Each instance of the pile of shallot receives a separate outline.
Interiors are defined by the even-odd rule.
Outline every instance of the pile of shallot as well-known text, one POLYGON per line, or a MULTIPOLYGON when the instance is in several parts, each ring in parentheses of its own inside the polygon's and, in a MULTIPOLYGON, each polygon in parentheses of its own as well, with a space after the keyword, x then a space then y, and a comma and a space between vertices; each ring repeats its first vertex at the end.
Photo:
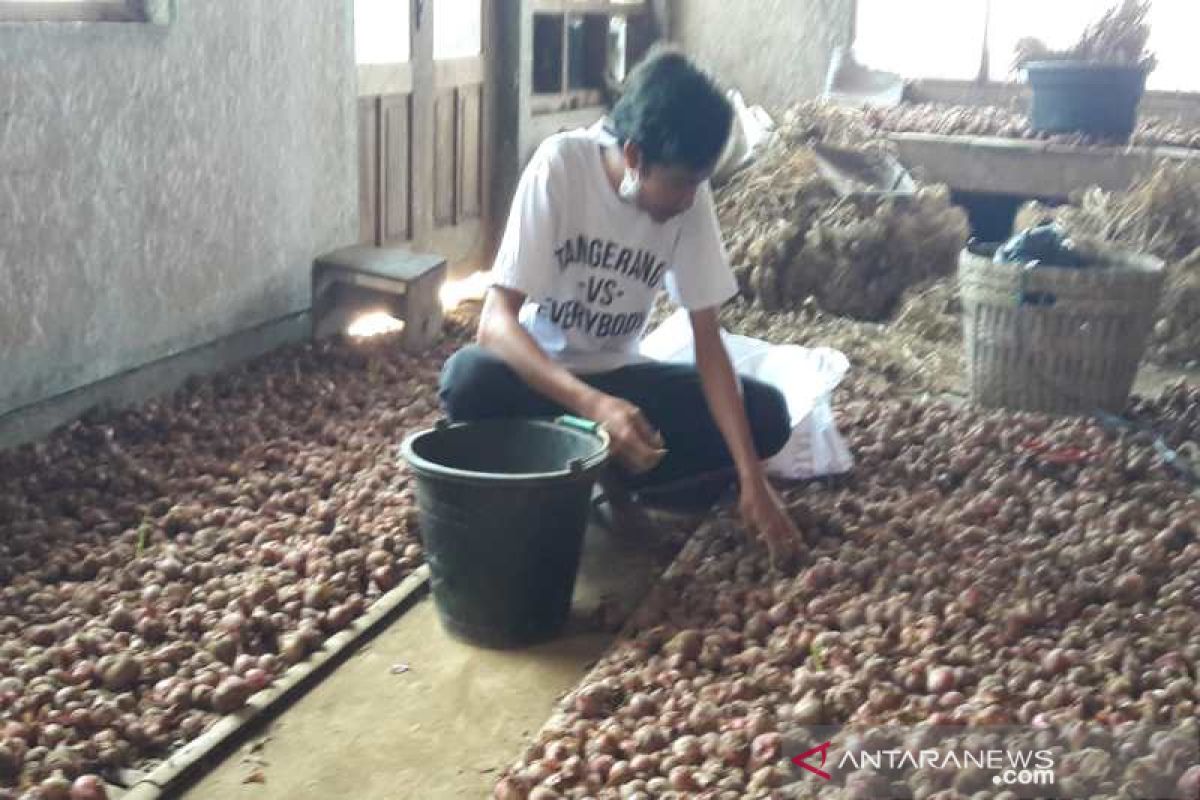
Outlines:
MULTIPOLYGON (((1200 769, 1180 761, 1180 742, 1196 736, 1200 647, 1200 500, 1164 464, 1144 432, 1112 433, 1086 420, 953 407, 943 402, 877 400, 844 403, 838 416, 859 460, 852 475, 788 490, 789 511, 808 537, 809 555, 797 569, 775 570, 728 517, 703 527, 615 644, 495 787, 496 798, 729 798, 803 796, 804 773, 793 770, 791 732, 813 725, 1002 726, 1066 729, 1072 735, 1135 736, 1139 725, 1175 726, 1180 734, 1155 740, 1149 755, 1086 777, 1097 798, 1130 791, 1196 790, 1200 769)), ((1171 425, 1197 410, 1195 389, 1178 389, 1160 403, 1137 404, 1143 423, 1171 425)), ((915 798, 975 797, 969 778, 923 772, 907 785, 915 798)), ((868 782, 839 790, 843 799, 877 796, 868 782)))
POLYGON ((395 337, 301 345, 281 351, 246 367, 193 383, 163 401, 80 421, 39 442, 0 454, 0 798, 99 798, 105 791, 97 776, 165 755, 232 712, 352 621, 423 562, 411 482, 396 455, 405 432, 428 425, 437 414, 437 373, 460 331, 425 359, 405 356, 395 337))

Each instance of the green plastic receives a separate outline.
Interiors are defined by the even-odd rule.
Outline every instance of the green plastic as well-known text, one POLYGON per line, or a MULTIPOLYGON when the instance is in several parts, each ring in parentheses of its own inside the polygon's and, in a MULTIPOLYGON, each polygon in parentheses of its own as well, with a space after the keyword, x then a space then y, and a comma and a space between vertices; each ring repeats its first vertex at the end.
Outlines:
POLYGON ((488 647, 519 647, 551 639, 561 631, 569 613, 594 481, 608 458, 608 436, 593 423, 591 429, 561 420, 494 420, 438 426, 407 437, 401 452, 415 473, 420 524, 436 607, 445 630, 461 639, 488 647))
POLYGON ((555 421, 556 423, 579 429, 589 433, 594 433, 601 428, 597 422, 571 415, 561 415, 555 421))

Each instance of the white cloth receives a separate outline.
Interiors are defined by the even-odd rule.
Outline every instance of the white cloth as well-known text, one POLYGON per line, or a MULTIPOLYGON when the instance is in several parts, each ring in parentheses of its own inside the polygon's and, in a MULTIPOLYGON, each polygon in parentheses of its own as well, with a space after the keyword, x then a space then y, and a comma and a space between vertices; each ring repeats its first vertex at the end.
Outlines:
POLYGON ((722 185, 741 169, 753 162, 762 148, 770 141, 775 129, 775 123, 767 112, 760 106, 748 107, 739 91, 731 89, 726 94, 734 109, 734 118, 731 133, 724 150, 713 173, 712 184, 716 186, 722 185))
POLYGON ((664 286, 676 303, 691 311, 717 306, 736 294, 737 288, 721 238, 709 185, 700 186, 690 209, 662 224, 619 197, 608 180, 602 161, 602 145, 613 141, 599 123, 591 128, 555 134, 541 144, 520 179, 492 273, 492 284, 517 290, 527 296, 519 320, 551 358, 577 373, 606 371, 640 360, 638 349, 654 299, 664 286))
MULTIPOLYGON (((846 472, 853 467, 853 458, 845 441, 837 429, 832 414, 831 395, 850 367, 845 354, 831 348, 806 348, 796 345, 773 345, 765 341, 721 331, 721 336, 736 371, 741 375, 758 379, 780 390, 786 401, 793 432, 782 450, 766 463, 769 474, 790 479, 804 479, 846 472)), ((695 363, 694 346, 690 322, 685 311, 680 310, 673 314, 645 338, 640 347, 641 355, 652 360, 679 363, 695 363)))

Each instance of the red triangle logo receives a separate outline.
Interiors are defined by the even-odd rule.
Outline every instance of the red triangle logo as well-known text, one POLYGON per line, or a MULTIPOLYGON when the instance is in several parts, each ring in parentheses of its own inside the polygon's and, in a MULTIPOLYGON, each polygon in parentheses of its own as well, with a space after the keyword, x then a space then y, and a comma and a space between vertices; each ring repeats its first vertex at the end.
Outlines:
POLYGON ((808 763, 807 759, 818 753, 820 754, 820 766, 823 767, 826 763, 828 751, 831 745, 831 741, 827 741, 813 748, 792 758, 791 762, 795 765, 809 771, 825 780, 831 780, 831 775, 819 768, 808 763))

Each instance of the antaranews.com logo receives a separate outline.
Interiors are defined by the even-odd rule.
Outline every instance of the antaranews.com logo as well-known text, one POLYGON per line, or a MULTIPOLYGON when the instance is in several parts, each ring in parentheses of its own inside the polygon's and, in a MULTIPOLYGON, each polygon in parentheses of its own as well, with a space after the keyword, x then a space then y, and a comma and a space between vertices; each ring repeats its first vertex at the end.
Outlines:
POLYGON ((918 726, 857 729, 805 729, 786 736, 797 797, 822 797, 825 789, 844 788, 854 796, 880 800, 921 797, 948 789, 963 796, 983 792, 989 796, 1011 798, 1088 798, 1118 796, 1132 800, 1190 800, 1189 778, 1200 766, 1200 745, 1194 724, 1173 727, 1130 725, 1120 729, 1080 722, 1058 730, 1031 728, 978 728, 918 726))

